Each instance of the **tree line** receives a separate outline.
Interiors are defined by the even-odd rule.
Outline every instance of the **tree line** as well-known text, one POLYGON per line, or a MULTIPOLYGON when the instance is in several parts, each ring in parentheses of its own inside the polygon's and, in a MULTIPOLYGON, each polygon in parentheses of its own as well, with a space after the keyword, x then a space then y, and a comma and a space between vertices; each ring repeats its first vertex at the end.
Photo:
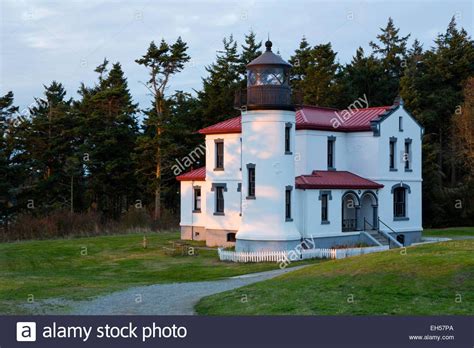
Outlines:
MULTIPOLYGON (((0 98, 0 221, 6 234, 25 216, 40 218, 53 215, 59 211, 67 211, 70 215, 94 212, 101 222, 121 220, 129 211, 139 209, 153 226, 159 228, 165 219, 179 216, 179 186, 171 169, 176 162, 202 143, 204 139, 195 130, 240 114, 233 108, 234 92, 246 85, 245 65, 261 54, 262 43, 251 30, 240 46, 232 35, 223 39, 223 46, 207 69, 200 89, 194 94, 177 91, 166 94, 170 81, 185 68, 190 59, 187 44, 180 38, 170 43, 163 40, 158 44, 151 42, 146 51, 134 61, 143 67, 145 79, 143 86, 151 95, 151 107, 143 109, 134 101, 120 62, 110 63, 106 58, 95 70, 98 80, 91 86, 79 85, 77 99, 67 98, 64 86, 57 80, 44 87, 44 96, 36 98, 25 114, 15 105, 13 92, 9 92, 0 98)), ((304 36, 289 61, 292 65, 290 81, 293 88, 302 92, 305 104, 343 108, 365 94, 370 106, 391 105, 397 96, 403 97, 407 108, 425 128, 423 151, 423 218, 425 225, 438 226, 469 224, 474 223, 474 154, 473 137, 474 43, 466 31, 458 28, 453 17, 444 33, 438 35, 431 48, 425 49, 416 38, 408 48, 409 35, 402 35, 390 17, 387 24, 370 44, 371 52, 366 53, 360 46, 349 63, 340 64, 330 42, 313 45, 304 36)), ((194 166, 204 165, 204 156, 194 166)))

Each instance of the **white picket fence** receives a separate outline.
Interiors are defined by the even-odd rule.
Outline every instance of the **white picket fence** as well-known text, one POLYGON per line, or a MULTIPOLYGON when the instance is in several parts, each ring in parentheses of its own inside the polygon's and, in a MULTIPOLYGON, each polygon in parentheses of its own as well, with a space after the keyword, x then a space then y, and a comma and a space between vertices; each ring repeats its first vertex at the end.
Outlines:
POLYGON ((219 257, 221 261, 246 262, 278 262, 288 259, 288 252, 284 251, 272 251, 250 252, 243 252, 227 251, 220 248, 218 250, 219 257))
POLYGON ((357 248, 335 249, 308 249, 284 251, 270 251, 248 252, 238 252, 225 250, 221 248, 218 249, 218 253, 220 261, 245 262, 283 262, 317 258, 340 259, 353 256, 357 256, 365 254, 384 251, 389 249, 389 245, 385 246, 365 247, 357 248))

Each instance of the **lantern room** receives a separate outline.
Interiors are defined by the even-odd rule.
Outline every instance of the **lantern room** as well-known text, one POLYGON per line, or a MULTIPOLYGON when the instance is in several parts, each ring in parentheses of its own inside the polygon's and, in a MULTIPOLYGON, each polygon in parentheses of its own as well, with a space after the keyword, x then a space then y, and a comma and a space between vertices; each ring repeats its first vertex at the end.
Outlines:
POLYGON ((245 93, 238 92, 236 96, 236 107, 242 108, 243 107, 248 110, 269 109, 294 110, 295 108, 292 102, 291 93, 291 89, 289 85, 289 70, 291 66, 288 62, 284 61, 280 56, 272 52, 272 41, 265 42, 266 51, 247 65, 247 88, 245 93))

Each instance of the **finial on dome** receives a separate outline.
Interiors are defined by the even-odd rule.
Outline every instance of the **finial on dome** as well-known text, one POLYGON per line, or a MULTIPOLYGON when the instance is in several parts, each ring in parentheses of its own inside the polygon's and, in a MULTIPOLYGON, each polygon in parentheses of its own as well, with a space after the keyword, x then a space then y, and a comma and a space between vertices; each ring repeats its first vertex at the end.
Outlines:
POLYGON ((268 37, 266 42, 265 43, 266 51, 271 51, 272 46, 272 42, 270 41, 270 37, 268 32, 268 37))

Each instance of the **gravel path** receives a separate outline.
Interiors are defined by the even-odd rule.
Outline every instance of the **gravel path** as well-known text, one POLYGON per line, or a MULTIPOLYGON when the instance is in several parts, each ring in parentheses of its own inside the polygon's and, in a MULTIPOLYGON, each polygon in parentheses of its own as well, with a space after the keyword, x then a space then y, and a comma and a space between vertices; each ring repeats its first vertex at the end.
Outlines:
POLYGON ((299 266, 281 270, 277 270, 250 274, 214 281, 162 284, 130 288, 126 290, 115 292, 108 295, 98 297, 90 301, 73 302, 69 304, 68 314, 107 315, 195 315, 194 307, 201 298, 210 295, 241 287, 247 285, 272 278, 285 273, 299 269, 306 266, 299 266))

